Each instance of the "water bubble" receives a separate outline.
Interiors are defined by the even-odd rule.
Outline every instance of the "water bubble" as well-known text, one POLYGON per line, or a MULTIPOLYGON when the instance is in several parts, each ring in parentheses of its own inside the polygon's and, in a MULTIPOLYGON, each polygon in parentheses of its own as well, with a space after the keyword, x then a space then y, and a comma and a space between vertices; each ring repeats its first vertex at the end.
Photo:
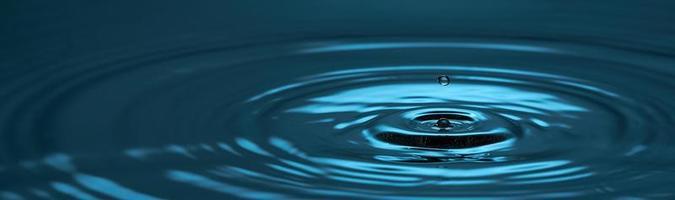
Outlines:
POLYGON ((450 78, 446 75, 442 75, 438 77, 438 83, 441 85, 446 86, 450 84, 450 78))

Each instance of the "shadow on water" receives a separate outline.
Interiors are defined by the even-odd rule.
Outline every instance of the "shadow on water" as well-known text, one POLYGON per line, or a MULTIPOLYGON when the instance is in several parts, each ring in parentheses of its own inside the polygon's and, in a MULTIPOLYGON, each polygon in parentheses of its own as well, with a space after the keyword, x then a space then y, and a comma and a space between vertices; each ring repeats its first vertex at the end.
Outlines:
POLYGON ((508 139, 506 136, 497 134, 493 135, 479 135, 457 136, 443 134, 435 135, 410 135, 395 133, 388 133, 386 132, 377 134, 377 139, 394 144, 414 147, 429 148, 452 149, 477 147, 492 144, 504 141, 508 139))

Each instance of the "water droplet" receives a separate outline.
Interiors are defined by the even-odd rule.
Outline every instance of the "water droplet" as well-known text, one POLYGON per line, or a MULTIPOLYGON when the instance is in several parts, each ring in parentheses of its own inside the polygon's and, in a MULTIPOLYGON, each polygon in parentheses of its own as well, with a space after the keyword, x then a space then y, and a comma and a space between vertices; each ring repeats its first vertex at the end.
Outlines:
POLYGON ((450 78, 446 75, 442 75, 438 77, 438 83, 441 85, 446 86, 450 84, 450 78))
POLYGON ((441 118, 433 125, 435 126, 442 129, 446 129, 451 127, 453 126, 449 119, 445 118, 441 118))

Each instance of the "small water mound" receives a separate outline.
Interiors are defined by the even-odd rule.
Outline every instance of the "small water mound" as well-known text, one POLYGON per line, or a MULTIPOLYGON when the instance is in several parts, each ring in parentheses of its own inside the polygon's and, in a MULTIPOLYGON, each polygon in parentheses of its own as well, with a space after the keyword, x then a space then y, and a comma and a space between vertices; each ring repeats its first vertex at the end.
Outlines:
POLYGON ((429 111, 417 115, 413 117, 412 122, 416 124, 415 128, 431 130, 436 130, 440 132, 446 132, 451 129, 457 130, 458 129, 465 129, 477 120, 472 117, 470 113, 461 112, 445 111, 429 111))

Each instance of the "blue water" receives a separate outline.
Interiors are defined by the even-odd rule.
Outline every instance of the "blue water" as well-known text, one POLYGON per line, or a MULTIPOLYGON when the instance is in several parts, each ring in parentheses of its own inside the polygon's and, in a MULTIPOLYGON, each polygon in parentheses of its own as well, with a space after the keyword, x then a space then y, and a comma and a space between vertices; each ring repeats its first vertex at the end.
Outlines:
POLYGON ((182 5, 165 2, 145 3, 39 2, 22 1, 3 5, 0 56, 0 199, 481 199, 675 199, 675 112, 675 14, 675 4, 665 1, 646 3, 636 1, 590 2, 511 1, 499 2, 392 1, 386 2, 326 1, 269 2, 204 2, 182 5))

